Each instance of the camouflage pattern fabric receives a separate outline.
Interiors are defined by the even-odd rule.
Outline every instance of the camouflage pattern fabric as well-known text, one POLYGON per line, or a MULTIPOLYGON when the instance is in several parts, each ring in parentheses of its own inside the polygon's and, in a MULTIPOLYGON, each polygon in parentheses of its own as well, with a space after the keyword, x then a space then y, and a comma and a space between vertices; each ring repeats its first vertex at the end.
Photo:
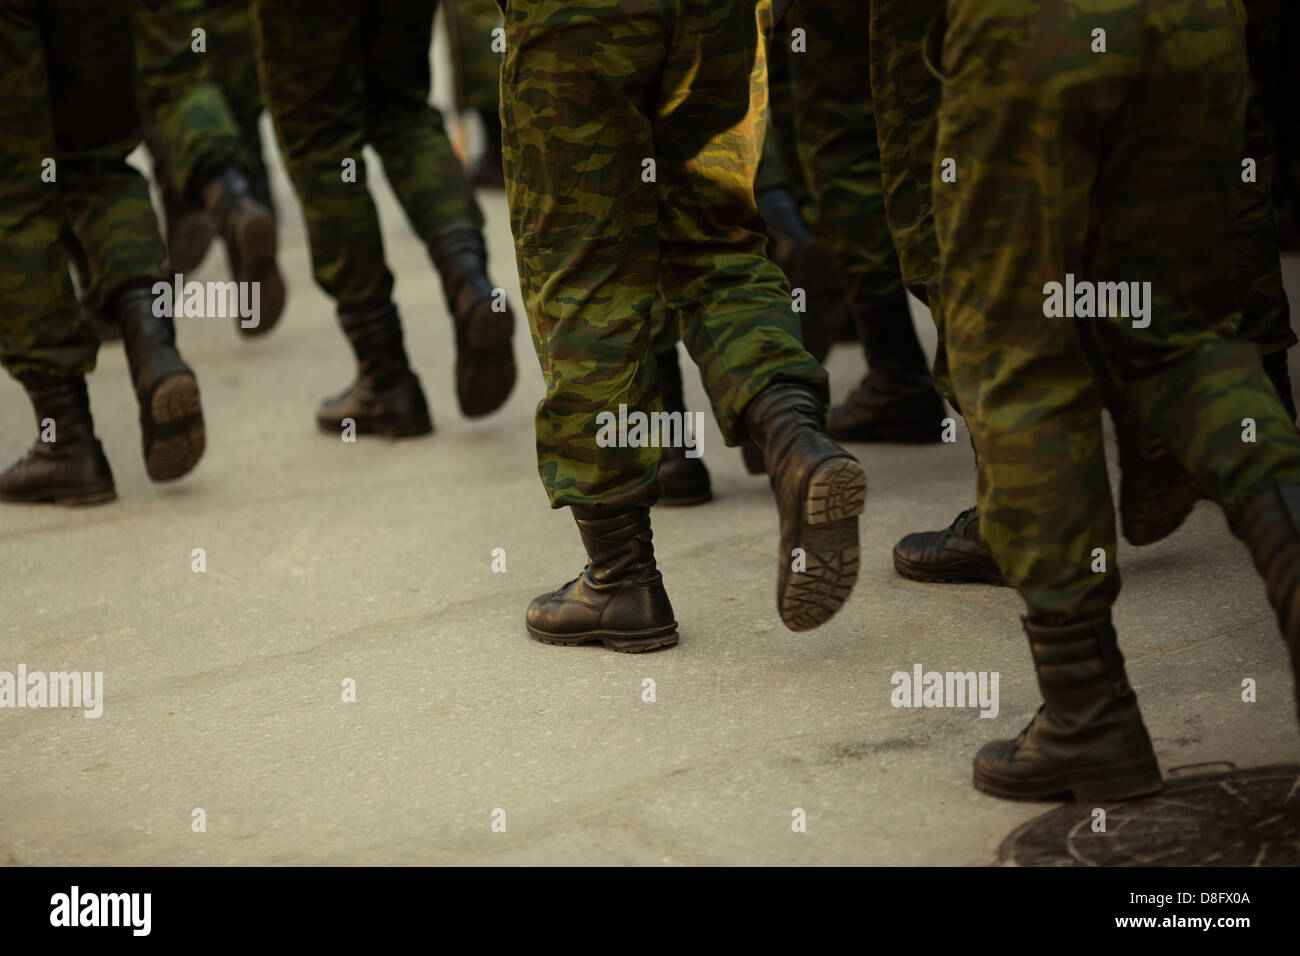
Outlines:
POLYGON ((850 303, 868 313, 872 303, 897 298, 903 281, 885 213, 881 163, 869 86, 869 67, 861 39, 869 34, 869 7, 864 3, 845 4, 840 0, 800 0, 782 23, 788 45, 790 32, 802 29, 808 52, 785 51, 789 68, 796 149, 811 198, 807 223, 830 255, 843 280, 850 303))
POLYGON ((658 495, 658 448, 599 448, 596 415, 626 407, 650 413, 662 410, 657 364, 650 355, 656 294, 678 315, 682 340, 699 368, 717 420, 729 444, 739 441, 742 411, 757 392, 778 378, 806 382, 826 395, 826 372, 802 347, 785 275, 764 255, 766 242, 753 193, 767 102, 765 45, 772 26, 769 2, 717 4, 707 0, 510 0, 506 14, 507 50, 501 78, 507 192, 523 295, 546 389, 536 415, 539 469, 553 507, 595 504, 623 507, 651 504, 658 495))
POLYGON ((483 220, 463 169, 448 140, 441 114, 428 103, 430 84, 429 51, 435 4, 422 0, 253 0, 252 7, 261 89, 273 119, 280 150, 301 202, 309 237, 315 279, 343 311, 359 311, 390 302, 394 280, 385 262, 378 219, 367 184, 363 147, 370 144, 382 159, 385 173, 415 232, 428 242, 439 230, 465 224, 481 227, 483 220), (344 160, 355 160, 356 182, 344 181, 344 160))
POLYGON ((169 0, 156 10, 141 0, 133 0, 133 28, 137 73, 137 85, 141 115, 155 124, 176 193, 198 203, 200 188, 230 165, 249 171, 252 160, 221 89, 208 78, 211 74, 239 68, 238 58, 213 60, 220 55, 207 44, 205 53, 192 49, 192 30, 208 28, 202 0, 169 0), (214 62, 220 65, 215 71, 208 66, 214 62))
POLYGON ((945 76, 936 154, 956 159, 957 183, 934 183, 934 218, 942 256, 941 287, 953 381, 978 451, 981 534, 1038 623, 1051 624, 1096 616, 1111 606, 1119 589, 1114 515, 1104 459, 1098 388, 1080 345, 1075 322, 1090 322, 1110 366, 1142 417, 1231 517, 1271 480, 1300 481, 1300 441, 1249 343, 1233 338, 1241 319, 1226 251, 1232 249, 1246 75, 1244 16, 1238 0, 950 0, 939 65, 945 76), (1072 274, 1078 282, 1149 283, 1147 317, 1134 323, 1109 302, 1098 319, 1048 315, 1048 283, 1067 283, 1072 274), (1092 52, 1094 29, 1105 30, 1106 53, 1092 52), (1255 442, 1243 441, 1244 418, 1254 421, 1255 442), (1105 571, 1094 571, 1096 548, 1105 556, 1105 571))
MULTIPOLYGON (((923 53, 929 28, 943 12, 945 0, 870 0, 868 53, 870 64, 870 92, 880 153, 885 212, 906 288, 929 307, 937 332, 936 354, 932 372, 935 388, 957 410, 960 406, 950 381, 947 362, 944 306, 938 293, 939 255, 934 229, 931 187, 936 145, 936 120, 942 89, 939 77, 928 68, 923 53)), ((857 0, 840 0, 840 8, 846 16, 859 6, 857 0)))
POLYGON ((87 300, 101 312, 115 293, 129 286, 151 284, 160 276, 165 255, 145 180, 125 160, 139 140, 128 0, 0 0, 0 169, 0 281, 0 363, 17 378, 78 378, 94 366, 98 342, 82 322, 59 237, 66 220, 87 253, 93 277, 87 300), (43 160, 54 159, 55 182, 42 181, 43 160))
POLYGON ((208 79, 220 88, 244 146, 244 161, 254 192, 263 203, 270 205, 268 177, 260 126, 263 105, 255 54, 255 45, 249 0, 201 0, 203 25, 207 28, 210 64, 220 64, 220 69, 209 67, 208 79))

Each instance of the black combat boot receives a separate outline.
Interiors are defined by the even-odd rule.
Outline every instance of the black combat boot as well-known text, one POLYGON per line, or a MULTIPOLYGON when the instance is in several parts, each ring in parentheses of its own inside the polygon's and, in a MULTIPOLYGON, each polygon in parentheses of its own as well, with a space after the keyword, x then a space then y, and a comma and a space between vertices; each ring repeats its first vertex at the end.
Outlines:
POLYGON ((782 189, 772 189, 757 196, 757 204, 771 239, 771 256, 787 276, 793 290, 802 289, 805 295, 804 310, 800 316, 804 348, 820 362, 824 361, 830 350, 833 336, 825 321, 825 316, 842 294, 838 276, 829 255, 806 226, 794 195, 782 189))
POLYGON ((1067 625, 1047 626, 1024 622, 1044 704, 1018 738, 985 744, 974 759, 974 787, 993 796, 1022 800, 1056 800, 1072 795, 1080 802, 1102 802, 1133 798, 1155 793, 1164 788, 1159 767, 1134 694, 1128 682, 1109 613, 1096 619, 1067 625))
POLYGON ((979 516, 977 507, 971 507, 960 513, 945 530, 909 534, 899 541, 893 550, 894 565, 900 575, 909 579, 937 583, 978 583, 1007 586, 987 546, 979 536, 979 516))
POLYGON ((473 187, 503 190, 505 186, 503 166, 502 136, 501 119, 496 110, 478 109, 484 136, 484 149, 470 175, 470 180, 473 187))
POLYGON ((1231 523, 1234 532, 1247 546, 1257 569, 1264 580, 1267 596, 1274 610, 1290 655, 1298 716, 1300 716, 1300 484, 1274 484, 1261 492, 1231 523))
POLYGON ((868 365, 868 372, 843 405, 833 407, 828 414, 827 433, 838 442, 857 442, 934 443, 941 440, 945 412, 942 400, 934 388, 926 358, 916 335, 908 306, 906 291, 900 287, 892 300, 854 307, 853 314, 868 365))
POLYGON ((183 274, 197 269, 203 260, 216 233, 212 219, 201 205, 183 198, 176 187, 170 162, 162 145, 160 134, 155 124, 146 121, 143 125, 143 139, 153 159, 153 176, 163 200, 168 259, 173 270, 183 274))
POLYGON ((205 207, 223 237, 232 278, 238 283, 258 283, 260 312, 251 321, 236 315, 236 324, 242 334, 253 336, 268 333, 278 323, 285 305, 285 286, 276 261, 278 243, 276 221, 270 210, 255 198, 248 178, 237 168, 229 167, 203 187, 202 192, 205 207))
POLYGON ((434 430, 427 403, 418 378, 410 368, 403 344, 403 333, 395 305, 390 303, 374 309, 351 313, 339 312, 339 321, 357 359, 358 373, 355 382, 341 394, 322 403, 317 412, 317 423, 321 430, 338 434, 343 430, 345 419, 353 419, 356 434, 375 434, 391 437, 402 437, 426 434, 434 430))
POLYGON ((813 629, 831 618, 849 596, 857 577, 859 561, 858 516, 863 513, 867 478, 856 459, 824 434, 824 406, 816 392, 804 384, 778 381, 762 390, 746 407, 742 422, 749 437, 763 450, 766 468, 780 515, 780 548, 778 552, 777 604, 782 622, 793 631, 813 629))
MULTIPOLYGON (((710 475, 700 457, 687 457, 684 443, 678 446, 662 448, 658 476, 662 491, 657 503, 666 506, 688 506, 706 503, 712 499, 710 475)), ((682 375, 678 352, 675 346, 672 350, 654 356, 659 368, 664 411, 680 413, 685 429, 687 425, 684 402, 682 375)), ((695 436, 698 450, 699 436, 695 436)))
POLYGON ((144 457, 148 474, 155 482, 177 479, 192 470, 202 456, 206 441, 198 387, 194 374, 177 352, 174 322, 171 316, 155 316, 154 299, 148 288, 127 289, 116 297, 114 310, 123 334, 124 348, 140 410, 144 457))
POLYGON ((1192 511, 1201 496, 1200 486, 1163 443, 1142 421, 1134 409, 1126 401, 1121 408, 1111 410, 1119 452, 1121 477, 1119 506, 1121 529, 1127 541, 1136 546, 1154 543, 1173 533, 1192 511))
POLYGON ((1135 546, 1150 544, 1165 538, 1178 528, 1190 513, 1201 495, 1200 487, 1163 442, 1145 424, 1115 377, 1100 345, 1095 329, 1085 323, 1078 326, 1080 343, 1091 368, 1104 405, 1115 427, 1120 461, 1121 481, 1119 499, 1120 526, 1124 537, 1135 546))
POLYGON ((533 638, 549 644, 575 645, 597 641, 613 651, 636 653, 674 645, 679 641, 674 614, 654 559, 649 508, 616 510, 573 506, 572 510, 590 561, 578 577, 552 592, 535 598, 526 609, 526 628, 533 638))
POLYGON ((457 351, 455 369, 458 401, 464 415, 471 418, 490 414, 506 402, 514 386, 517 374, 512 345, 514 316, 503 294, 498 295, 486 273, 486 253, 482 233, 472 225, 450 227, 437 234, 429 243, 430 254, 441 277, 445 296, 454 323, 457 351))
POLYGON ((47 502, 74 505, 108 502, 116 498, 112 473, 99 441, 95 436, 84 377, 69 380, 25 378, 23 383, 34 408, 40 436, 24 456, 0 475, 0 500, 15 502, 47 502), (44 441, 47 428, 51 428, 50 441, 44 441))

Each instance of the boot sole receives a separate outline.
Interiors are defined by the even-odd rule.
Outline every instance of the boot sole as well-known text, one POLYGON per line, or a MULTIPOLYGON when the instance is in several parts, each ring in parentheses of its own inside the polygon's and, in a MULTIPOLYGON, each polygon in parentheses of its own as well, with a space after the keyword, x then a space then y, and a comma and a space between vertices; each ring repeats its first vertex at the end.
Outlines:
POLYGON ((1000 572, 993 573, 977 564, 964 562, 948 566, 951 570, 940 572, 929 570, 925 566, 913 564, 895 552, 893 556, 895 569, 902 577, 912 580, 930 583, 953 584, 970 583, 1006 587, 1007 585, 1000 572))
MULTIPOLYGON (((793 631, 809 630, 829 621, 849 597, 858 576, 860 555, 857 518, 863 513, 867 488, 866 476, 859 463, 852 459, 832 459, 819 466, 809 481, 805 495, 801 540, 794 544, 804 550, 806 566, 802 572, 791 572, 778 602, 781 619, 793 631)), ((790 561, 791 555, 783 554, 779 560, 790 561)))
POLYGON ((1125 539, 1134 546, 1141 546, 1157 542, 1170 535, 1177 530, 1190 514, 1201 496, 1200 488, 1194 479, 1188 479, 1173 485, 1161 486, 1160 494, 1138 502, 1126 501, 1121 487, 1121 524, 1125 539))
POLYGON ((1157 761, 1152 757, 1107 767, 1099 767, 1065 772, 1030 782, 1000 778, 976 767, 973 772, 973 785, 979 791, 1000 798, 1021 801, 1047 801, 1073 798, 1080 803, 1093 803, 1132 799, 1160 792, 1164 787, 1157 761))
POLYGON ((677 645, 679 640, 676 623, 669 629, 662 628, 637 632, 589 631, 574 635, 560 635, 543 632, 526 624, 529 635, 543 643, 560 646, 575 646, 598 641, 607 649, 621 653, 639 653, 677 645))
POLYGON ((149 401, 151 428, 146 430, 144 454, 147 472, 153 481, 170 481, 183 476, 193 469, 202 456, 206 446, 205 428, 201 410, 198 386, 193 374, 179 373, 166 378, 155 387, 149 401))
POLYGON ((467 323, 464 348, 458 352, 455 365, 457 396, 462 413, 468 418, 483 417, 499 409, 509 398, 517 379, 517 371, 513 351, 514 316, 508 311, 496 312, 491 309, 491 300, 484 300, 473 309, 467 323))
POLYGON ((70 506, 89 506, 111 502, 117 499, 116 491, 111 487, 107 489, 62 489, 42 492, 30 495, 15 495, 7 493, 0 493, 0 501, 29 504, 52 504, 70 506))
POLYGON ((277 264, 278 243, 276 221, 268 211, 249 217, 236 237, 243 275, 235 277, 239 281, 258 282, 260 310, 258 326, 245 328, 240 318, 236 316, 236 326, 241 334, 251 337, 267 334, 276 326, 283 312, 286 298, 285 285, 277 264))

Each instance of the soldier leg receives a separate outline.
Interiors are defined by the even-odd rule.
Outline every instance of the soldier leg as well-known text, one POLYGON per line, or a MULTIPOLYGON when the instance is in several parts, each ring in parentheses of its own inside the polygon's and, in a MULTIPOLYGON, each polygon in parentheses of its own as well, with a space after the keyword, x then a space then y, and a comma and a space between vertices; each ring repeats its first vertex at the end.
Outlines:
POLYGON ((259 313, 248 320, 236 315, 236 328, 246 334, 265 334, 275 326, 283 311, 286 290, 276 262, 277 243, 276 225, 269 209, 256 199, 250 179, 253 163, 220 89, 209 79, 206 65, 212 53, 194 50, 193 30, 202 28, 206 48, 205 14, 201 0, 172 0, 155 11, 141 0, 135 0, 133 21, 141 115, 157 134, 149 138, 157 160, 162 158, 167 172, 163 185, 172 267, 182 273, 198 267, 212 234, 195 225, 188 211, 202 204, 211 225, 222 235, 233 279, 259 288, 259 313))
MULTIPOLYGON (((533 637, 558 644, 599 640, 616 649, 637 650, 676 642, 676 626, 651 549, 648 506, 656 498, 659 449, 629 431, 620 442, 610 419, 663 412, 652 354, 654 291, 681 315, 683 332, 730 444, 748 432, 766 447, 786 531, 799 543, 804 529, 797 514, 810 490, 840 465, 846 495, 865 490, 860 470, 842 450, 817 445, 815 436, 824 372, 800 347, 783 275, 765 258, 753 188, 765 95, 758 23, 742 4, 682 13, 665 0, 604 4, 574 18, 560 1, 511 3, 502 89, 507 187, 523 292, 547 390, 537 414, 539 469, 554 506, 572 505, 587 549, 590 566, 576 581, 531 603, 526 621, 533 637), (727 223, 727 251, 719 252, 719 224, 727 223), (804 470, 797 479, 787 464, 795 458, 804 470), (777 433, 785 437, 784 452, 775 451, 777 433)), ((856 517, 848 527, 838 496, 816 527, 835 530, 839 546, 856 556, 856 517)), ((810 581, 820 571, 817 543, 810 543, 810 581)), ((827 598, 822 612, 828 617, 844 598, 827 598)))
POLYGON ((263 107, 258 78, 249 0, 202 0, 204 20, 208 28, 209 50, 215 62, 221 62, 221 71, 211 71, 209 77, 221 90, 244 145, 244 156, 249 164, 248 175, 255 197, 270 210, 274 211, 271 197, 260 124, 263 107))
POLYGON ((421 0, 370 0, 365 13, 366 136, 383 160, 385 172, 416 233, 423 238, 441 278, 446 302, 456 330, 457 353, 455 362, 457 394, 461 409, 470 418, 496 411, 508 398, 517 377, 512 346, 514 318, 504 297, 487 277, 482 215, 462 167, 446 135, 442 115, 428 103, 430 80, 428 56, 434 9, 421 0))
POLYGON ((791 13, 792 25, 803 28, 810 52, 790 57, 798 150, 812 196, 812 228, 827 249, 844 281, 849 309, 859 330, 870 371, 845 405, 831 411, 827 428, 834 438, 852 441, 939 442, 944 409, 932 383, 925 355, 917 338, 885 216, 880 157, 868 87, 869 71, 857 44, 868 31, 869 13, 866 4, 847 6, 828 0, 807 0, 791 13))
MULTIPOLYGON (((662 446, 658 474, 661 492, 656 504, 663 506, 687 506, 706 503, 712 499, 710 476, 701 458, 687 456, 685 444, 668 444, 662 446)), ((684 385, 678 346, 680 333, 677 315, 657 298, 652 309, 652 338, 651 349, 658 371, 663 408, 666 413, 685 414, 684 385)))
POLYGON ((786 277, 766 255, 753 190, 767 111, 766 48, 772 26, 770 5, 759 2, 756 10, 744 4, 683 11, 661 79, 653 128, 659 200, 659 290, 667 305, 679 314, 683 340, 699 368, 716 417, 729 445, 748 439, 760 447, 781 517, 781 540, 778 550, 777 604, 783 623, 792 630, 807 630, 827 621, 848 597, 857 575, 857 515, 861 513, 866 480, 858 463, 823 433, 826 371, 801 345, 786 277), (811 504, 821 493, 828 496, 825 512, 811 504), (729 240, 720 251, 720 235, 729 240))
POLYGON ((364 149, 367 124, 365 73, 365 4, 357 0, 253 0, 252 9, 261 87, 274 122, 279 148, 302 206, 316 283, 335 301, 341 325, 358 361, 358 378, 348 390, 322 404, 317 414, 318 427, 338 435, 346 419, 352 419, 358 432, 400 437, 427 433, 433 429, 422 389, 406 358, 400 321, 392 301, 393 277, 386 264, 378 218, 367 184, 364 149), (303 43, 304 24, 313 23, 311 44, 303 43))

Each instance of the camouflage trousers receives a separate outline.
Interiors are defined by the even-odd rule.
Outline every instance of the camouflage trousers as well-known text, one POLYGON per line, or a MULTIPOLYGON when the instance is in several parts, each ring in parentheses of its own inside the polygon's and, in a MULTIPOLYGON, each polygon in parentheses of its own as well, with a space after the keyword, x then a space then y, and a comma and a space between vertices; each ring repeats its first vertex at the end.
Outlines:
POLYGON ((254 37, 249 0, 201 0, 212 64, 220 64, 220 69, 210 68, 207 77, 221 89, 244 147, 244 158, 255 193, 269 203, 268 177, 260 126, 263 103, 257 72, 254 37))
POLYGON ((866 3, 844 3, 840 0, 799 0, 783 23, 784 43, 790 43, 790 32, 802 29, 807 52, 787 52, 796 152, 811 197, 809 225, 829 254, 844 281, 848 301, 867 315, 874 303, 897 298, 903 281, 885 213, 881 160, 869 87, 869 65, 861 40, 869 34, 869 9, 866 3))
POLYGON ((128 0, 0 0, 0 169, 0 287, 0 363, 17 378, 77 378, 94 367, 98 342, 81 320, 59 235, 66 221, 87 253, 93 278, 87 300, 99 311, 124 287, 153 283, 161 274, 165 255, 145 180, 125 160, 139 140, 128 0))
POLYGON ((251 157, 220 87, 210 79, 209 62, 219 63, 219 72, 239 68, 238 57, 223 56, 209 46, 205 35, 203 52, 194 50, 192 31, 202 29, 206 35, 210 27, 202 0, 168 0, 156 11, 142 0, 133 0, 133 29, 141 117, 155 125, 174 193, 198 202, 198 189, 230 165, 250 171, 251 157))
MULTIPOLYGON (((939 293, 939 254, 933 219, 932 176, 935 165, 936 121, 942 90, 939 78, 928 68, 923 53, 928 30, 944 10, 945 0, 869 0, 869 31, 870 91, 880 152, 884 209, 906 288, 929 307, 938 335, 932 375, 936 390, 955 408, 961 408, 950 380, 947 359, 944 304, 939 293)), ((860 5, 850 0, 840 0, 846 16, 860 5)))
POLYGON ((956 183, 935 183, 933 192, 951 375, 978 453, 981 532, 998 564, 1040 624, 1091 617, 1109 608, 1119 591, 1115 522, 1104 457, 1099 390, 1075 324, 1088 322, 1120 385, 1140 414, 1231 518, 1271 480, 1300 481, 1300 440, 1249 342, 1236 338, 1241 312, 1230 264, 1246 79, 1242 9, 1235 0, 1162 0, 1158 3, 1066 0, 950 0, 939 66, 945 75, 936 154, 956 160, 956 183), (1095 29, 1105 30, 1105 53, 1093 52, 1095 29))
POLYGON ((707 0, 509 0, 501 94, 507 191, 522 289, 546 390, 535 416, 539 469, 553 507, 595 504, 620 507, 650 504, 658 496, 658 447, 600 447, 597 416, 603 412, 662 410, 657 364, 650 355, 656 295, 677 314, 682 340, 699 368, 716 418, 729 445, 740 439, 742 410, 759 391, 778 378, 804 382, 825 393, 825 371, 802 347, 787 280, 768 258, 753 191, 767 100, 765 44, 772 20, 769 2, 716 4, 707 0))
POLYGON ((463 169, 448 140, 441 114, 428 103, 430 84, 429 52, 435 4, 425 0, 252 0, 260 82, 282 154, 302 206, 311 248, 314 278, 342 311, 355 311, 389 302, 394 281, 385 261, 378 217, 368 189, 363 147, 371 145, 382 160, 385 173, 415 232, 427 242, 441 229, 468 224, 481 228, 483 220, 463 169))

